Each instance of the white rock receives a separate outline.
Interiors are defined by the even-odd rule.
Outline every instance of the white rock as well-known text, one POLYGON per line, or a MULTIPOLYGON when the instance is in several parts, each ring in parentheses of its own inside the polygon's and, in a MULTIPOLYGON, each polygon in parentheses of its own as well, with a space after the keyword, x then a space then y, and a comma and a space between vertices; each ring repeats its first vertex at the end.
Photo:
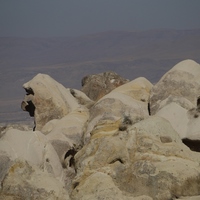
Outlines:
POLYGON ((62 85, 49 76, 44 74, 38 74, 31 80, 23 85, 23 87, 28 91, 32 91, 30 92, 34 94, 27 94, 22 104, 23 109, 26 109, 26 106, 30 104, 31 101, 34 105, 35 106, 34 115, 36 127, 36 130, 41 130, 44 125, 49 121, 53 119, 60 119, 66 115, 70 112, 76 109, 80 106, 73 96, 72 95, 70 91, 70 89, 67 89, 62 85))
POLYGON ((158 83, 153 86, 150 97, 151 113, 156 115, 161 116, 169 121, 173 127, 178 133, 181 138, 187 138, 195 140, 200 140, 200 132, 198 131, 200 128, 198 121, 199 121, 198 117, 199 113, 197 106, 197 102, 200 94, 200 65, 194 61, 190 60, 184 60, 176 65, 163 76, 158 83))
POLYGON ((99 131, 92 135, 89 142, 75 155, 77 174, 74 181, 74 188, 72 193, 77 200, 81 195, 86 194, 86 199, 92 198, 98 200, 99 194, 105 194, 111 199, 119 195, 121 199, 129 197, 137 197, 145 195, 157 200, 166 200, 181 196, 194 196, 198 194, 199 188, 200 160, 199 153, 193 152, 183 144, 179 136, 168 121, 161 117, 154 116, 143 120, 135 124, 131 125, 124 131, 117 130, 107 133, 105 128, 103 132, 99 131), (121 191, 124 196, 120 196, 121 191))
POLYGON ((111 91, 111 92, 100 99, 94 105, 90 110, 90 116, 85 136, 85 143, 89 140, 91 132, 97 127, 102 126, 101 124, 105 124, 107 120, 111 124, 119 121, 123 122, 125 118, 129 118, 130 122, 132 124, 137 122, 148 117, 149 115, 148 107, 148 103, 150 92, 152 85, 149 81, 144 78, 138 78, 115 89, 111 91))
POLYGON ((18 159, 22 159, 28 161, 31 165, 35 165, 41 168, 41 170, 45 171, 50 173, 60 180, 63 178, 63 170, 57 154, 54 149, 50 143, 42 133, 38 131, 22 131, 15 129, 9 129, 4 135, 1 139, 0 142, 0 154, 5 155, 6 155, 12 160, 18 159))

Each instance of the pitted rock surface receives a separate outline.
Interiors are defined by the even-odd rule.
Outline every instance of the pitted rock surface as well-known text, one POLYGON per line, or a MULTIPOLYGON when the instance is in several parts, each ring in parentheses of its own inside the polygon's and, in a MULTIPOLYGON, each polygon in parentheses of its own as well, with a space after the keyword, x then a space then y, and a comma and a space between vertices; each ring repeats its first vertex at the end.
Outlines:
POLYGON ((95 75, 89 75, 83 78, 82 81, 82 87, 81 91, 85 93, 89 98, 95 101, 99 100, 102 97, 110 92, 114 89, 121 85, 122 85, 128 82, 129 80, 126 79, 114 72, 105 72, 95 75))

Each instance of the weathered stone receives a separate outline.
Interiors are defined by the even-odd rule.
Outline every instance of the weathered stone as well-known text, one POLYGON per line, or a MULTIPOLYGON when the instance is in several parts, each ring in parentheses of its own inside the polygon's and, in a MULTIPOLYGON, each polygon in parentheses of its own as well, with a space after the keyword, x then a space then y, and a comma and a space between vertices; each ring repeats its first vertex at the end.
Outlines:
POLYGON ((47 123, 42 129, 41 132, 45 134, 47 138, 51 143, 56 151, 59 157, 62 164, 64 165, 65 153, 66 155, 67 151, 73 147, 79 149, 83 144, 82 138, 85 131, 86 124, 89 117, 89 114, 88 109, 84 108, 76 110, 75 110, 71 112, 60 120, 52 120, 47 123))
POLYGON ((198 153, 190 151, 190 149, 183 144, 179 136, 172 127, 168 121, 159 117, 153 116, 128 127, 125 131, 113 130, 107 134, 103 131, 96 132, 91 136, 90 140, 75 156, 77 172, 74 182, 74 188, 72 193, 77 200, 86 191, 87 197, 93 196, 96 200, 100 192, 105 190, 105 197, 114 198, 122 193, 122 199, 126 199, 126 197, 137 197, 143 195, 149 196, 155 200, 166 200, 183 196, 194 196, 199 194, 200 186, 200 165, 199 167, 200 158, 198 153), (110 194, 104 185, 111 185, 110 194), (89 182, 92 183, 91 187, 89 187, 89 182), (120 190, 120 194, 116 192, 120 190))
POLYGON ((96 101, 104 96, 117 87, 123 84, 128 82, 128 80, 123 78, 114 72, 105 72, 95 75, 89 75, 83 78, 82 81, 82 87, 81 91, 85 93, 89 98, 95 101, 96 101))
POLYGON ((15 160, 12 164, 12 165, 7 166, 6 173, 1 181, 0 195, 0 199, 3 200, 14 200, 29 199, 52 200, 56 199, 63 200, 70 200, 69 196, 62 183, 47 173, 43 172, 38 168, 35 165, 34 167, 30 165, 26 162, 25 161, 15 160))
POLYGON ((196 107, 198 96, 199 98, 200 82, 199 78, 200 74, 200 65, 194 61, 190 60, 184 60, 176 65, 163 76, 158 83, 153 86, 151 93, 150 102, 151 100, 151 110, 152 114, 155 114, 162 107, 166 104, 168 104, 175 101, 183 107, 187 109, 192 107, 190 106, 196 107), (165 103, 163 106, 163 101, 165 101, 165 103))
POLYGON ((9 159, 13 161, 16 159, 22 159, 27 161, 31 164, 40 167, 41 170, 49 173, 53 176, 59 178, 57 179, 62 179, 64 174, 63 175, 63 170, 57 154, 52 146, 48 141, 43 134, 38 131, 22 131, 14 129, 9 129, 4 135, 1 139, 0 142, 0 155, 8 157, 9 159))
POLYGON ((25 124, 16 124, 8 123, 10 124, 2 123, 0 125, 0 138, 10 129, 16 129, 24 131, 28 131, 32 130, 33 125, 32 122, 29 122, 25 124))
POLYGON ((90 116, 87 129, 85 135, 85 142, 87 142, 92 132, 97 131, 102 131, 101 126, 106 132, 110 131, 105 127, 110 127, 112 123, 115 125, 114 129, 125 129, 128 125, 133 124, 148 117, 149 116, 148 105, 148 101, 152 85, 149 81, 144 78, 138 78, 115 89, 95 103, 93 107, 91 107, 90 112, 90 116))
POLYGON ((80 200, 78 199, 85 200, 102 200, 106 199, 125 200, 153 200, 152 198, 145 196, 133 197, 123 194, 123 193, 114 183, 111 177, 108 175, 99 171, 88 176, 84 182, 82 183, 75 182, 74 185, 74 190, 72 195, 72 199, 75 200, 80 200))
POLYGON ((200 65, 192 60, 186 60, 181 62, 176 65, 169 71, 163 76, 157 84, 153 86, 151 93, 150 100, 151 113, 162 117, 166 119, 171 123, 173 127, 178 133, 182 139, 186 138, 192 140, 200 140, 200 134, 199 130, 200 128, 199 124, 200 120, 199 115, 200 115, 200 111, 198 103, 199 98, 200 84, 200 79, 199 81, 200 73, 200 65))
POLYGON ((28 111, 30 114, 30 116, 34 116, 35 122, 35 130, 41 130, 44 125, 49 121, 53 119, 60 119, 66 115, 70 112, 79 107, 78 103, 72 95, 70 91, 70 89, 67 89, 62 85, 53 79, 49 76, 44 74, 38 74, 30 81, 24 84, 23 86, 27 93, 22 103, 22 109, 28 111))

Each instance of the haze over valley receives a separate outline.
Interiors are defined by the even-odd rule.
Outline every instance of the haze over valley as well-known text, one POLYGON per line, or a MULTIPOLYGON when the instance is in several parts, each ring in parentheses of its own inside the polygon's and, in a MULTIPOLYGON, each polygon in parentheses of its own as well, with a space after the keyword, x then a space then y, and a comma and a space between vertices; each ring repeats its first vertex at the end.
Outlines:
POLYGON ((53 78, 66 87, 80 89, 81 87, 81 81, 83 77, 89 74, 95 74, 107 71, 113 71, 125 78, 132 80, 138 77, 143 76, 153 83, 155 83, 160 79, 162 75, 180 61, 187 59, 192 59, 200 63, 200 29, 184 30, 160 29, 162 30, 134 31, 110 31, 74 37, 24 38, 16 37, 0 37, 0 91, 1 95, 0 100, 0 123, 7 122, 17 122, 31 120, 27 113, 22 111, 20 107, 21 102, 25 93, 22 85, 39 73, 49 74, 53 78))

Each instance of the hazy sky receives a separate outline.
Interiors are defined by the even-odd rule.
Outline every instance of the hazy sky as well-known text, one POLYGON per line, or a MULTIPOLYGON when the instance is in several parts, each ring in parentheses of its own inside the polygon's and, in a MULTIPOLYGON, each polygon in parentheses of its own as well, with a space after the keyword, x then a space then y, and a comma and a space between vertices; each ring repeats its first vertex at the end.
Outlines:
POLYGON ((74 36, 111 30, 141 30, 166 28, 179 29, 187 29, 200 28, 200 0, 0 0, 0 36, 16 36, 27 37, 38 36, 42 37, 49 36, 74 36))

